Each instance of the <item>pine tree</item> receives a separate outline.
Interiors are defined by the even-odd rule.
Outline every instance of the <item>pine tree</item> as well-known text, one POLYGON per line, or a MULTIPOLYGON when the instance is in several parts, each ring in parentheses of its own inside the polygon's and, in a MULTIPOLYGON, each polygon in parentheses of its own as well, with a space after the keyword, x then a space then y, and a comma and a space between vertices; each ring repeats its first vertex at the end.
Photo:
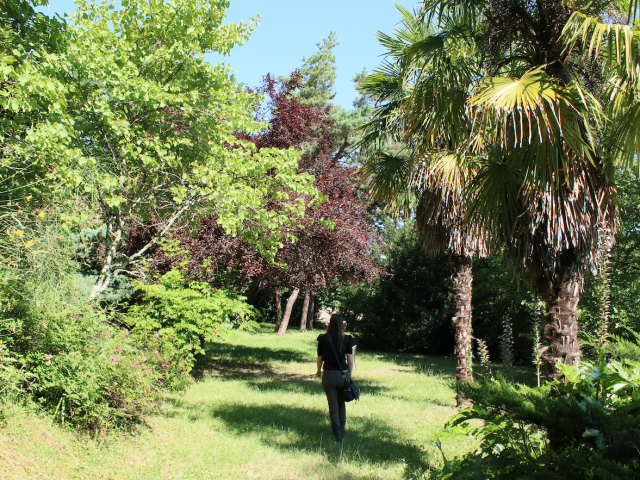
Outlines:
POLYGON ((302 57, 303 65, 299 72, 303 75, 304 83, 304 87, 300 89, 300 103, 315 106, 327 106, 335 96, 333 90, 336 78, 336 57, 333 52, 333 48, 338 45, 335 31, 330 31, 329 36, 317 43, 318 51, 309 57, 302 57))

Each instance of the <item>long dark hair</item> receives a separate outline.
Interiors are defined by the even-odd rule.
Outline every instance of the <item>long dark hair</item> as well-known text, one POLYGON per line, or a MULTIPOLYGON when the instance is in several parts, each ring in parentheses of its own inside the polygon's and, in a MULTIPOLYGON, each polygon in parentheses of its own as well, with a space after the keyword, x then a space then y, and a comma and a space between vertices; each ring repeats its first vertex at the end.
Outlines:
POLYGON ((344 322, 342 317, 338 314, 333 314, 330 318, 326 333, 337 333, 338 343, 338 349, 342 354, 343 350, 344 330, 344 322))

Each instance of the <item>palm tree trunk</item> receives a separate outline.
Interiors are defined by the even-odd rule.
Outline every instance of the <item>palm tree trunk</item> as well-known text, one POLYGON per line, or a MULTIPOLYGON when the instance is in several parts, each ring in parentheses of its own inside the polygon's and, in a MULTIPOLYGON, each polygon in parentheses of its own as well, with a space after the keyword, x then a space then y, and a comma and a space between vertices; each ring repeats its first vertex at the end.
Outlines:
POLYGON ((280 327, 277 333, 279 337, 286 332, 288 325, 292 309, 296 299, 297 299, 300 289, 298 288, 294 288, 289 297, 287 301, 287 305, 286 306, 284 315, 282 319, 280 327))
POLYGON ((545 332, 547 337, 548 345, 542 357, 546 364, 549 373, 548 380, 558 380, 563 376, 556 367, 557 362, 572 365, 580 364, 581 353, 578 336, 579 328, 577 318, 581 283, 578 275, 573 268, 573 262, 568 259, 569 253, 561 255, 554 280, 547 298, 547 307, 545 332))
POLYGON ((281 316, 282 310, 281 303, 280 292, 278 288, 276 288, 275 291, 275 299, 277 311, 277 315, 275 329, 275 333, 278 333, 281 323, 281 316))
MULTIPOLYGON (((461 382, 472 382, 473 378, 469 371, 468 362, 470 343, 470 332, 472 317, 471 305, 472 293, 472 282, 473 278, 472 269, 472 259, 466 256, 462 256, 450 254, 450 259, 453 271, 452 275, 454 296, 455 312, 452 320, 455 332, 456 381, 461 382)), ((468 402, 464 396, 464 392, 459 389, 456 396, 457 406, 465 406, 468 402)))
POLYGON ((315 294, 311 292, 310 296, 310 300, 307 318, 307 328, 308 330, 312 330, 314 329, 315 307, 315 294))
POLYGON ((310 300, 310 293, 307 289, 305 292, 304 301, 302 309, 301 321, 300 326, 300 332, 305 332, 307 328, 307 319, 310 300))

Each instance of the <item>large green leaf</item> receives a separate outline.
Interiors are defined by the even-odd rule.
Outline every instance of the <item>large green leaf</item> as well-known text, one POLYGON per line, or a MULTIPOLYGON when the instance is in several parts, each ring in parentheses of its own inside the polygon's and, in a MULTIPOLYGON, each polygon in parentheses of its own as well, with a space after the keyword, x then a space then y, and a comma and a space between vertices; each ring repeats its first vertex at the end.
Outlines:
MULTIPOLYGON (((597 120, 602 116, 601 108, 595 97, 585 94, 578 84, 563 86, 540 69, 536 69, 519 78, 505 77, 488 78, 481 82, 475 96, 468 101, 474 108, 474 124, 476 139, 476 151, 488 145, 500 145, 503 149, 530 147, 548 150, 554 147, 562 154, 568 146, 578 157, 594 161, 594 143, 591 128, 591 117, 597 120)), ((558 166, 564 169, 564 163, 558 166)))

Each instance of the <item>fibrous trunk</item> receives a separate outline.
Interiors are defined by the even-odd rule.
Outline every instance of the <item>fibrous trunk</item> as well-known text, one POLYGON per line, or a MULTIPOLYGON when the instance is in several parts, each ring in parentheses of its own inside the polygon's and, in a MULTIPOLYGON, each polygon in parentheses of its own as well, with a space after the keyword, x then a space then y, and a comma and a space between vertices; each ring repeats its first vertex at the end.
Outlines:
MULTIPOLYGON (((452 320, 455 332, 456 381, 461 382, 471 382, 473 379, 469 372, 468 363, 470 343, 470 331, 472 316, 471 306, 472 292, 472 259, 466 256, 460 256, 451 254, 450 259, 452 266, 453 272, 452 276, 455 308, 455 313, 452 320)), ((467 402, 462 391, 458 390, 456 398, 458 406, 466 406, 467 402)))
POLYGON ((307 328, 307 321, 308 311, 310 300, 310 292, 307 290, 305 293, 302 311, 300 328, 300 332, 305 332, 307 328))
POLYGON ((279 337, 286 332, 288 325, 292 309, 296 299, 297 299, 300 289, 298 288, 294 288, 289 297, 287 301, 287 305, 286 306, 284 315, 282 319, 280 327, 277 333, 279 337))
POLYGON ((275 328, 275 332, 278 333, 281 323, 281 318, 282 311, 280 294, 279 289, 275 288, 275 299, 277 311, 277 315, 275 328))
POLYGON ((572 262, 563 263, 561 259, 557 268, 555 278, 552 283, 550 292, 547 298, 547 310, 545 322, 545 331, 548 342, 548 346, 542 358, 545 362, 549 373, 548 377, 551 381, 559 379, 563 376, 556 367, 557 362, 573 365, 579 364, 581 353, 578 337, 579 328, 577 318, 581 284, 579 276, 572 267, 572 262))

